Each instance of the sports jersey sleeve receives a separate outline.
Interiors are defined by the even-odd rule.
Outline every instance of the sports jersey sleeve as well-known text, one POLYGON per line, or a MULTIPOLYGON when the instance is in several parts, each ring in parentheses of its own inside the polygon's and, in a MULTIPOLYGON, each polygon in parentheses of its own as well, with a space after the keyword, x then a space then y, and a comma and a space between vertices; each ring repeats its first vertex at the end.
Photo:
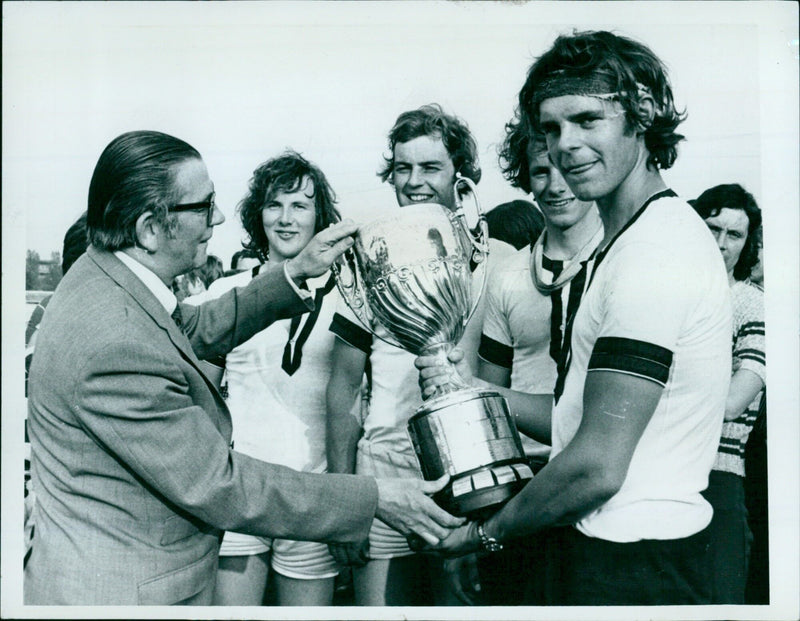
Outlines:
POLYGON ((370 354, 372 343, 372 334, 361 323, 344 301, 340 299, 330 325, 330 331, 345 342, 367 354, 370 354))
POLYGON ((507 369, 511 369, 513 360, 513 344, 506 313, 502 309, 502 288, 499 275, 490 280, 487 286, 484 319, 478 354, 483 359, 488 362, 507 369))
POLYGON ((679 260, 662 245, 632 243, 620 249, 602 268, 614 277, 605 278, 603 322, 588 365, 588 372, 601 370, 618 372, 644 378, 664 386, 667 381, 681 327, 698 294, 692 273, 687 270, 687 262, 679 260))

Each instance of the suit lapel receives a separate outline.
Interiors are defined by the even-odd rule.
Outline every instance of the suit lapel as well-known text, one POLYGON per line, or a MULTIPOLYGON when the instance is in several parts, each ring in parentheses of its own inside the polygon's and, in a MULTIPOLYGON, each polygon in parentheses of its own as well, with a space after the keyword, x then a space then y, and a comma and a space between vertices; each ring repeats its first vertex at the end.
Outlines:
POLYGON ((145 284, 123 263, 111 252, 99 250, 91 246, 87 250, 87 255, 95 262, 97 266, 122 288, 129 293, 136 304, 161 328, 166 331, 170 339, 185 360, 190 363, 203 378, 221 409, 228 413, 222 397, 211 380, 206 375, 189 341, 163 306, 145 284))

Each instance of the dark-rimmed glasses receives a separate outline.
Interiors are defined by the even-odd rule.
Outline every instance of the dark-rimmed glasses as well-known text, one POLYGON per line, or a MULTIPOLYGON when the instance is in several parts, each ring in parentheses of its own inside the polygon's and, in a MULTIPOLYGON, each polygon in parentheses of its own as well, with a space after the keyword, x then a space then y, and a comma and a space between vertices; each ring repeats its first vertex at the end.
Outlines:
POLYGON ((207 226, 211 227, 214 216, 215 202, 215 193, 212 193, 207 200, 194 203, 180 204, 168 208, 168 211, 172 212, 187 211, 199 211, 206 210, 206 220, 207 226))

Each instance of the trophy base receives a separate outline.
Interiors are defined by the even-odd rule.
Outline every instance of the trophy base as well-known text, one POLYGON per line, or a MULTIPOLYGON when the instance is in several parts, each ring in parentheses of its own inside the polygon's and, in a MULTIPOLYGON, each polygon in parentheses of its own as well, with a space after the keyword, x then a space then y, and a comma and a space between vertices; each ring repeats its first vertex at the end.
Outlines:
POLYGON ((452 480, 444 489, 433 496, 438 505, 453 515, 465 517, 471 520, 478 519, 485 519, 498 510, 512 497, 520 491, 533 477, 533 472, 526 463, 509 463, 507 464, 495 464, 453 476, 452 480))
POLYGON ((524 454, 516 427, 510 415, 506 399, 496 392, 482 389, 469 389, 452 392, 425 402, 409 421, 408 431, 425 480, 436 480, 446 473, 451 477, 447 486, 433 497, 437 504, 453 515, 474 518, 491 514, 521 489, 534 476, 524 454))

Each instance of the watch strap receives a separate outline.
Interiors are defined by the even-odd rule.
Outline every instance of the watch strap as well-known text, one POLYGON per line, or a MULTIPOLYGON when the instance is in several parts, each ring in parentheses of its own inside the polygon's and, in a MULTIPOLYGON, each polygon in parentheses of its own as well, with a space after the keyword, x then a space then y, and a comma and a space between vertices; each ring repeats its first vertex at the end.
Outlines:
POLYGON ((504 547, 498 540, 486 534, 483 521, 477 523, 477 533, 479 537, 482 549, 487 552, 494 553, 501 551, 504 547))

